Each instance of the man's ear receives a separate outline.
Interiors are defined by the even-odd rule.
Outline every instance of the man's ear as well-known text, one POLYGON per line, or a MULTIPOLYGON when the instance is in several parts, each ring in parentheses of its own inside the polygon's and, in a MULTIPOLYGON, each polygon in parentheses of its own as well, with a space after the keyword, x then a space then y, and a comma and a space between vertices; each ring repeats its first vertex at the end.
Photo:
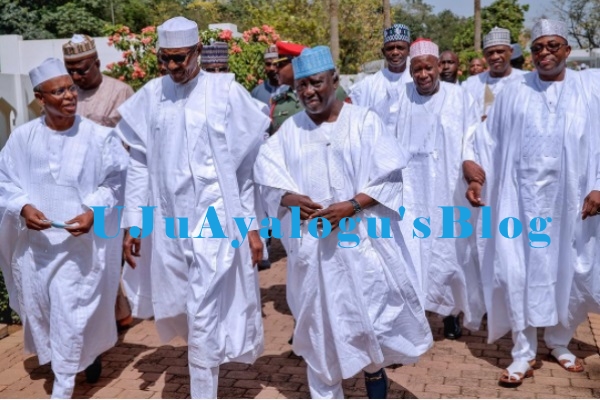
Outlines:
POLYGON ((45 102, 45 101, 41 92, 36 92, 38 91, 34 92, 34 95, 37 101, 41 108, 44 108, 45 102))
POLYGON ((100 65, 100 60, 97 58, 94 63, 99 70, 100 70, 101 64, 100 65))
POLYGON ((336 89, 337 89, 339 85, 339 75, 337 71, 338 70, 333 70, 332 73, 332 78, 333 84, 335 88, 336 89))

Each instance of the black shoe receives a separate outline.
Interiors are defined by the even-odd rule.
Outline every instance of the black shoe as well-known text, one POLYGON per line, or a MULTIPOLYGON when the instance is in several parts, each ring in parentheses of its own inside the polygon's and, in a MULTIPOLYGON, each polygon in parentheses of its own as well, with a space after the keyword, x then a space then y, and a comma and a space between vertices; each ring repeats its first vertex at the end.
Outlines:
POLYGON ((86 368, 85 370, 86 382, 89 383, 94 383, 98 382, 99 379, 101 374, 102 368, 101 360, 100 356, 98 356, 91 365, 86 368))
POLYGON ((372 374, 364 372, 365 382, 367 393, 368 399, 383 399, 387 398, 388 379, 384 369, 383 368, 378 371, 372 374))
POLYGON ((454 316, 450 315, 443 319, 444 325, 444 334, 445 338, 452 340, 456 340, 462 336, 462 331, 460 321, 458 316, 454 316))
POLYGON ((271 268, 271 264, 269 260, 262 260, 258 262, 258 270, 260 271, 267 270, 271 268))

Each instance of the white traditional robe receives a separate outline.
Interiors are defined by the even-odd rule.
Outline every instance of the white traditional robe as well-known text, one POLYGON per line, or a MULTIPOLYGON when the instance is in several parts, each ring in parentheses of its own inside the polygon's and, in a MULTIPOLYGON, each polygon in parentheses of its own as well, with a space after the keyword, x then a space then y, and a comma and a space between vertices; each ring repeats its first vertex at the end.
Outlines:
MULTIPOLYGON (((109 76, 102 75, 101 85, 93 89, 85 90, 78 87, 77 113, 103 126, 110 127, 115 127, 121 118, 117 110, 121 104, 134 94, 133 89, 127 84, 109 76)), ((116 305, 116 319, 120 320, 131 315, 141 318, 145 318, 145 313, 133 313, 132 309, 138 310, 145 307, 148 302, 143 302, 145 297, 139 296, 140 292, 149 291, 148 287, 141 285, 149 280, 149 276, 144 276, 140 274, 150 269, 145 268, 135 272, 133 277, 138 278, 135 290, 131 290, 132 285, 124 285, 127 297, 121 288, 118 293, 116 305)), ((110 251, 122 253, 123 229, 118 236, 109 242, 110 251)), ((145 257, 141 257, 140 263, 150 263, 145 257)), ((119 203, 122 204, 124 200, 120 199, 119 203)), ((122 259, 117 261, 121 265, 122 259)))
POLYGON ((403 153, 392 136, 387 134, 381 120, 366 108, 345 104, 336 122, 316 126, 304 111, 289 118, 261 149, 255 168, 255 179, 269 207, 269 215, 281 219, 283 236, 282 241, 288 255, 287 300, 296 322, 293 346, 294 352, 302 357, 323 383, 332 385, 352 376, 370 364, 413 363, 432 346, 432 337, 418 294, 418 285, 402 253, 404 245, 398 228, 398 208, 401 204, 403 153), (380 202, 359 215, 363 222, 367 217, 392 219, 394 239, 368 239, 366 224, 361 222, 355 232, 360 236, 360 243, 356 248, 338 248, 337 229, 321 241, 308 234, 306 222, 302 224, 302 239, 290 239, 291 210, 279 206, 282 194, 288 191, 306 195, 323 206, 347 200, 363 192, 380 202))
POLYGON ((488 70, 474 76, 469 77, 461 86, 470 93, 475 101, 475 105, 478 117, 481 117, 489 113, 495 99, 507 84, 515 80, 521 79, 526 72, 513 67, 511 72, 508 76, 500 78, 491 77, 488 70), (486 104, 486 85, 492 95, 488 95, 488 100, 486 104))
POLYGON ((253 163, 269 123, 268 118, 259 110, 247 91, 235 82, 233 74, 213 74, 201 72, 197 77, 182 85, 176 84, 167 76, 150 81, 119 109, 122 119, 116 130, 131 148, 131 159, 127 182, 126 210, 124 215, 125 227, 142 226, 140 205, 155 205, 151 265, 152 293, 157 330, 161 339, 166 342, 178 335, 188 341, 189 357, 200 367, 211 368, 230 361, 253 362, 263 349, 263 334, 257 272, 253 269, 247 239, 238 250, 232 247, 231 242, 239 236, 233 217, 255 217, 253 183, 251 179, 253 163), (188 217, 189 237, 197 237, 209 207, 214 207, 227 239, 212 238, 211 228, 201 231, 204 238, 170 239, 166 234, 164 217, 188 217))
MULTIPOLYGON (((404 238, 422 283, 426 309, 445 316, 464 311, 464 325, 471 329, 478 329, 485 311, 474 237, 454 239, 442 237, 442 207, 462 206, 474 211, 465 198, 466 184, 462 178, 462 155, 463 139, 476 129, 478 121, 472 97, 458 85, 440 82, 440 90, 432 96, 420 96, 414 83, 409 83, 401 98, 396 135, 402 147, 411 153, 407 167, 403 171, 404 183, 403 198, 406 214, 401 226, 404 238), (430 218, 431 236, 421 239, 413 236, 413 221, 419 217, 430 218)), ((454 234, 458 234, 460 230, 455 225, 454 234)))
POLYGON ((482 263, 482 278, 488 317, 489 340, 494 341, 509 331, 520 331, 529 326, 538 327, 552 326, 559 323, 567 327, 579 324, 589 312, 599 312, 600 290, 599 252, 600 220, 597 216, 581 221, 581 211, 585 196, 592 190, 600 190, 600 142, 598 121, 600 84, 597 78, 567 69, 565 80, 557 83, 543 83, 535 72, 527 74, 521 82, 511 83, 496 99, 487 130, 478 131, 475 139, 476 159, 486 171, 487 193, 483 200, 492 207, 493 239, 484 239, 484 253, 482 263), (553 218, 543 233, 550 236, 551 244, 544 248, 532 248, 529 241, 530 221, 535 217, 553 218), (508 217, 516 217, 522 222, 523 232, 517 239, 508 239, 501 236, 497 229, 499 221, 508 217))
MULTIPOLYGON (((27 204, 32 204, 51 221, 67 221, 82 213, 90 206, 115 206, 122 195, 124 175, 128 160, 127 154, 120 141, 112 131, 78 116, 72 128, 61 132, 54 131, 47 127, 42 117, 21 126, 14 131, 0 154, 0 230, 2 234, 0 245, 0 262, 11 298, 11 306, 18 312, 23 323, 26 353, 37 353, 41 365, 51 362, 54 372, 73 374, 85 369, 99 355, 113 346, 117 339, 114 311, 119 275, 119 254, 108 250, 109 239, 101 239, 91 231, 76 238, 64 229, 51 228, 41 231, 29 230, 20 216, 21 209, 27 204)), ((106 216, 106 235, 115 235, 118 226, 117 213, 109 210, 106 216)))
POLYGON ((402 73, 393 73, 386 68, 366 77, 352 86, 350 90, 349 96, 353 104, 369 108, 378 114, 378 115, 384 122, 388 132, 393 132, 396 124, 396 116, 399 110, 399 103, 400 97, 404 91, 407 83, 412 82, 412 78, 409 71, 408 60, 406 70, 402 73))

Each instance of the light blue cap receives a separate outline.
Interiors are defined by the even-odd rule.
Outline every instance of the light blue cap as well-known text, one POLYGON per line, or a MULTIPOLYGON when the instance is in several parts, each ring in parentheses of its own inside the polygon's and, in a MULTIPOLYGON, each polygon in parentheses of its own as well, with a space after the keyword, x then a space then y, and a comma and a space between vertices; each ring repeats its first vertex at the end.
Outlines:
POLYGON ((323 72, 336 69, 329 47, 325 46, 315 46, 317 47, 304 49, 300 55, 292 60, 292 64, 294 73, 294 79, 299 79, 323 72))

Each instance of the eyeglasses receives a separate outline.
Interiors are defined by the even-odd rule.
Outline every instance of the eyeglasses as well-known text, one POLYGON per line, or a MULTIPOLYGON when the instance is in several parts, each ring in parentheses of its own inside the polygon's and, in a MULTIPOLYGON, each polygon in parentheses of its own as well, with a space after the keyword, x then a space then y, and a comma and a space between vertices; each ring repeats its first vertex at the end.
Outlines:
POLYGON ((550 42, 546 44, 538 44, 531 46, 531 51, 533 54, 537 54, 541 53, 544 49, 546 49, 551 53, 555 53, 559 50, 564 46, 568 46, 568 44, 564 43, 550 42))
POLYGON ((68 87, 62 87, 51 91, 47 91, 39 90, 38 92, 50 94, 57 97, 64 97, 67 91, 68 91, 72 94, 73 94, 77 93, 77 89, 78 89, 76 85, 72 85, 68 87))
POLYGON ((207 72, 215 73, 224 72, 229 72, 229 67, 204 67, 203 69, 207 72))
POLYGON ((266 67, 270 67, 274 65, 275 65, 275 63, 268 61, 266 61, 265 64, 266 67))
POLYGON ((84 69, 77 69, 67 68, 69 75, 74 76, 76 72, 79 76, 84 76, 94 67, 95 63, 94 61, 87 69, 83 70, 84 69))
POLYGON ((384 46, 384 51, 389 52, 394 51, 392 50, 406 51, 407 49, 407 47, 403 45, 391 45, 387 46, 384 46))
POLYGON ((276 68, 280 69, 290 64, 292 60, 286 59, 274 63, 276 68))
POLYGON ((162 52, 160 52, 159 57, 160 61, 165 64, 168 65, 170 61, 172 61, 176 64, 180 64, 184 62, 195 50, 196 48, 194 47, 189 50, 186 54, 179 54, 167 55, 162 52))

